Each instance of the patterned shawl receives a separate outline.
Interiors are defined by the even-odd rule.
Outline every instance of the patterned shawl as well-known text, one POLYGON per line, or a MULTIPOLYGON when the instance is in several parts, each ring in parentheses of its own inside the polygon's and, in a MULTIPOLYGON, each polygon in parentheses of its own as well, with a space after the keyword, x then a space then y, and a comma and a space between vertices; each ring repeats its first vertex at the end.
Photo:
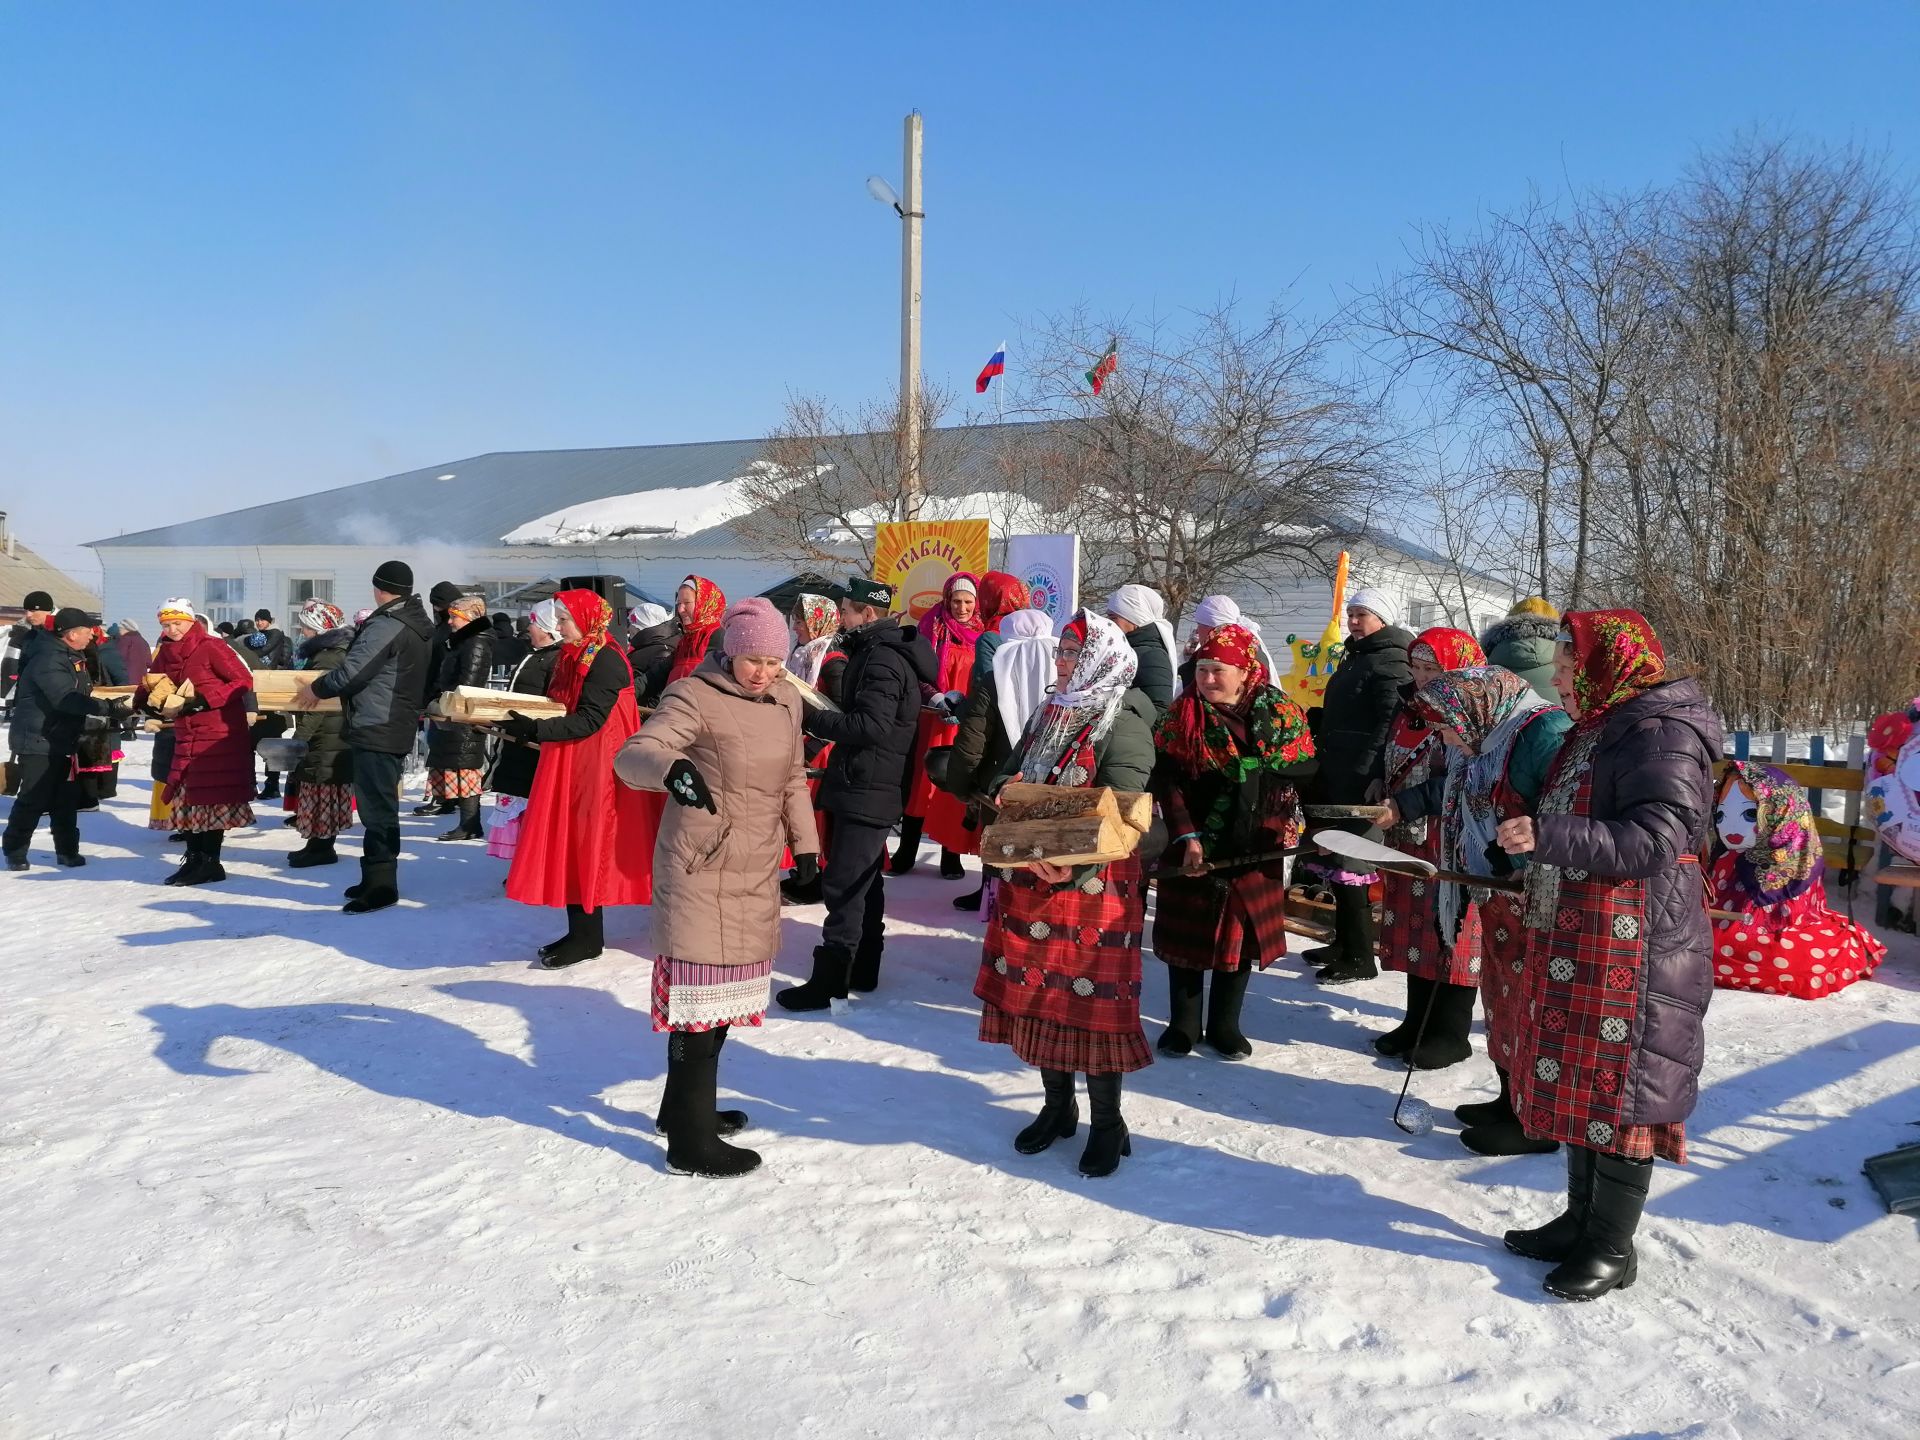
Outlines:
MULTIPOLYGON (((1494 843, 1498 822, 1494 807, 1494 791, 1504 777, 1513 748, 1526 724, 1541 712, 1552 708, 1525 680, 1503 668, 1482 666, 1449 671, 1421 688, 1413 703, 1436 726, 1452 727, 1467 747, 1447 749, 1447 775, 1441 819, 1441 868, 1488 874, 1488 847, 1494 843)), ((1450 881, 1440 882, 1439 909, 1444 926, 1457 924, 1469 898, 1464 887, 1450 881)))
MULTIPOLYGON (((1575 667, 1573 695, 1580 712, 1560 751, 1539 802, 1538 815, 1575 814, 1602 731, 1613 708, 1665 680, 1665 653, 1649 622, 1635 610, 1568 611, 1559 641, 1571 649, 1575 667)), ((1527 868, 1525 922, 1530 929, 1546 930, 1553 926, 1562 876, 1560 868, 1532 861, 1527 868)))
POLYGON ((1120 629, 1107 617, 1081 610, 1067 623, 1060 643, 1081 642, 1082 650, 1065 690, 1058 690, 1030 716, 1022 741, 1021 779, 1033 783, 1085 786, 1092 784, 1091 747, 1109 733, 1137 670, 1137 656, 1120 629))
MULTIPOLYGON (((1424 783, 1441 761, 1443 752, 1425 713, 1410 703, 1402 706, 1390 727, 1383 761, 1388 796, 1424 783)), ((1409 655, 1424 648, 1427 658, 1447 672, 1487 664, 1479 643, 1464 631, 1437 626, 1421 632, 1409 648, 1409 655)), ((1402 844, 1423 845, 1428 837, 1428 819, 1423 817, 1394 826, 1394 839, 1402 844)))
POLYGON ((838 612, 834 600, 817 594, 803 593, 797 597, 796 606, 813 638, 796 645, 788 660, 787 669, 810 685, 817 685, 820 671, 837 638, 838 612))
POLYGON ((1425 657, 1446 671, 1485 666, 1487 661, 1479 642, 1467 632, 1447 627, 1434 627, 1422 631, 1409 646, 1409 657, 1414 658, 1423 648, 1427 653, 1425 657))
POLYGON ((1752 844, 1739 855, 1734 871, 1741 888, 1760 904, 1771 904, 1803 894, 1825 865, 1805 790, 1783 772, 1771 766, 1745 761, 1732 761, 1721 785, 1717 809, 1744 803, 1735 781, 1753 796, 1755 813, 1752 844))
POLYGON ((607 643, 612 610, 608 602, 592 591, 577 589, 559 592, 553 599, 572 616, 583 637, 580 641, 566 643, 556 659, 547 693, 549 697, 564 704, 570 714, 575 709, 586 676, 596 656, 607 643))
POLYGON ((1195 663, 1222 663, 1247 671, 1246 685, 1231 717, 1244 721, 1248 738, 1244 748, 1228 723, 1228 712, 1201 697, 1197 688, 1180 694, 1156 729, 1156 747, 1192 776, 1215 770, 1240 783, 1261 771, 1276 771, 1312 757, 1316 753, 1303 710, 1280 689, 1271 685, 1256 635, 1239 624, 1219 626, 1194 653, 1195 663))
POLYGON ((694 591, 694 612, 692 620, 684 625, 671 662, 669 680, 676 680, 692 673, 704 658, 713 636, 721 627, 727 607, 726 597, 720 587, 703 577, 688 575, 678 588, 691 587, 694 591))
POLYGON ((976 645, 984 629, 979 599, 977 577, 967 572, 954 572, 943 585, 941 601, 929 609, 918 623, 918 634, 935 650, 935 676, 945 676, 948 655, 956 648, 970 649, 976 645), (952 614, 950 604, 956 588, 963 580, 972 588, 976 602, 975 614, 967 622, 958 621, 952 614))

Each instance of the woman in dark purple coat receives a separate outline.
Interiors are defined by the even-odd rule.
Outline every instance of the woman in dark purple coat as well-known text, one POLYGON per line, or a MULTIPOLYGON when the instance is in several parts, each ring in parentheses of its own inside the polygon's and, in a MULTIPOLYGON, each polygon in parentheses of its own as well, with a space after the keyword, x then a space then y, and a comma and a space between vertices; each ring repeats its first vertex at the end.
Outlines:
POLYGON ((1537 816, 1502 822, 1498 842, 1510 853, 1527 853, 1525 1023, 1512 1074, 1514 1107, 1527 1134, 1565 1142, 1568 1159, 1568 1211, 1543 1227, 1506 1232, 1507 1247, 1530 1258, 1555 1261, 1544 1288, 1563 1298, 1585 1301, 1632 1283, 1638 1268, 1632 1240, 1647 1196, 1654 1157, 1685 1161, 1684 1121, 1694 1108, 1704 1049, 1703 1018, 1712 990, 1711 934, 1699 857, 1713 809, 1712 764, 1722 748, 1722 730, 1696 680, 1668 678, 1663 651, 1645 617, 1629 610, 1568 613, 1556 650, 1554 684, 1574 724, 1546 781, 1537 816))

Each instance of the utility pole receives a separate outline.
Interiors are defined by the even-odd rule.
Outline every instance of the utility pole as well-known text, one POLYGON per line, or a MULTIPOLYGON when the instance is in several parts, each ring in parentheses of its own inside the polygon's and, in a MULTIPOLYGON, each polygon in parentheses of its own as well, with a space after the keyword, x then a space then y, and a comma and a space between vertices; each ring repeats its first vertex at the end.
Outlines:
POLYGON ((922 200, 923 117, 916 111, 905 117, 903 169, 905 191, 901 210, 902 226, 901 403, 903 429, 902 446, 902 489, 907 519, 919 519, 924 494, 920 469, 920 447, 922 420, 921 361, 922 200))

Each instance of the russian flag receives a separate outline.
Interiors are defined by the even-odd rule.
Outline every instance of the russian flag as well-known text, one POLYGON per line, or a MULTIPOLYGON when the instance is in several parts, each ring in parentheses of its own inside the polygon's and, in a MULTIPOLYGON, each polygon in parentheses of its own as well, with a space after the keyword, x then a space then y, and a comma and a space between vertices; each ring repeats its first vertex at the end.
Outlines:
POLYGON ((992 355, 977 377, 976 382, 976 394, 984 394, 988 389, 991 381, 996 377, 1005 375, 1005 347, 1004 342, 992 355))

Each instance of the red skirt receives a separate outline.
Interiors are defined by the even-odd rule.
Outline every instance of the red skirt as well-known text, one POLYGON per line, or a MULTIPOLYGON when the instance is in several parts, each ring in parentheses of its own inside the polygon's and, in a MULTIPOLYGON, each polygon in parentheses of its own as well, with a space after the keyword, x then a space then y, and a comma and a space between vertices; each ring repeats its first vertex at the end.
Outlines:
POLYGON ((1498 1069, 1511 1071, 1516 1063, 1525 1015, 1524 981, 1527 941, 1522 916, 1523 897, 1496 892, 1479 911, 1482 934, 1482 954, 1479 983, 1487 1031, 1489 1056, 1498 1069))
POLYGON ((666 798, 664 793, 634 790, 616 781, 612 767, 614 753, 640 726, 632 690, 620 691, 607 722, 594 734, 575 741, 543 742, 507 883, 507 896, 520 903, 554 907, 576 905, 592 911, 608 905, 650 905, 654 843, 666 798))
POLYGON ((1717 861, 1711 879, 1714 908, 1735 912, 1735 919, 1713 920, 1715 986, 1816 999, 1871 976, 1887 952, 1887 947, 1863 927, 1828 908, 1823 881, 1817 879, 1800 895, 1768 905, 1759 903, 1736 883, 1738 857, 1728 854, 1717 861))
POLYGON ((1158 898, 1152 944, 1157 957, 1170 965, 1186 969, 1236 971, 1254 957, 1262 969, 1287 952, 1285 871, 1280 864, 1239 873, 1229 878, 1158 876, 1158 898))
POLYGON ((990 1004, 983 1006, 979 1037, 983 1042, 1007 1044, 1022 1061, 1036 1068, 1086 1074, 1130 1073, 1150 1065, 1154 1056, 1140 1030, 1124 1035, 1090 1032, 1048 1020, 1014 1017, 990 1004))

